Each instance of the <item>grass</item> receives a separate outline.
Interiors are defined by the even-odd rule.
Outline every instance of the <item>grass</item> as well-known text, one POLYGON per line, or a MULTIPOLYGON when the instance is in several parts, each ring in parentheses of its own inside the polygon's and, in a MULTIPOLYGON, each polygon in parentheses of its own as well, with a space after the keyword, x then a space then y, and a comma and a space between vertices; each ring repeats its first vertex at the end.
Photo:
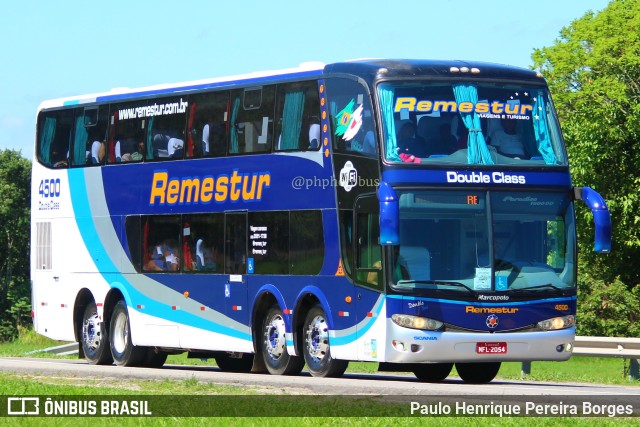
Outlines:
POLYGON ((242 426, 292 426, 301 427, 322 425, 368 426, 385 426, 400 423, 404 426, 424 425, 445 426, 495 425, 506 426, 549 426, 568 425, 593 426, 610 425, 614 422, 640 426, 640 419, 576 418, 514 417, 510 418, 438 417, 410 416, 408 405, 404 404, 399 405, 367 397, 358 398, 337 396, 281 396, 285 393, 263 395, 264 391, 244 387, 220 386, 191 379, 179 381, 126 379, 126 384, 117 379, 49 377, 0 373, 0 394, 4 396, 18 395, 51 397, 55 399, 60 396, 74 396, 71 400, 95 399, 102 398, 123 401, 127 398, 150 401, 151 408, 159 400, 168 406, 175 405, 193 409, 193 402, 199 400, 214 405, 225 405, 226 409, 239 413, 246 413, 257 406, 266 413, 286 414, 307 412, 316 416, 284 417, 175 417, 57 417, 53 416, 24 418, 16 417, 3 417, 3 425, 54 426, 63 425, 86 426, 116 425, 121 426, 158 425, 198 426, 203 425, 242 426), (338 400, 342 409, 348 411, 349 416, 335 417, 330 415, 338 400))

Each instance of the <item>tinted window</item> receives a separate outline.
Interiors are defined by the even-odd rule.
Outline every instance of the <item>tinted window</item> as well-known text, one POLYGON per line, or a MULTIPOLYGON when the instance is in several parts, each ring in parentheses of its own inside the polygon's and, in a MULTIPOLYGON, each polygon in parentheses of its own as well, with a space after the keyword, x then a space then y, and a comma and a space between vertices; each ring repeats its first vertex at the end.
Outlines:
POLYGON ((247 221, 246 214, 242 213, 232 213, 225 216, 225 267, 224 272, 228 274, 246 274, 247 250, 247 243, 246 239, 247 233, 247 221))
POLYGON ((378 153, 369 93, 366 87, 353 80, 333 78, 327 80, 327 94, 329 98, 329 109, 333 131, 333 138, 334 150, 338 152, 348 152, 372 157, 376 157, 378 153))
POLYGON ((45 113, 41 113, 39 118, 38 141, 38 160, 43 164, 52 167, 59 168, 68 166, 70 145, 74 124, 74 110, 67 110, 45 113))
POLYGON ((249 256, 254 259, 255 274, 288 274, 289 270, 288 266, 289 260, 289 212, 259 212, 249 214, 249 256))
POLYGON ((290 270, 290 274, 307 274, 311 275, 318 274, 322 267, 324 260, 324 245, 322 215, 320 211, 292 211, 290 214, 290 241, 289 248, 290 270))
POLYGON ((185 216, 183 220, 183 244, 182 249, 184 262, 183 265, 183 271, 201 272, 222 272, 222 267, 224 263, 224 214, 205 214, 201 215, 195 215, 185 216))
POLYGON ((181 226, 179 217, 171 216, 152 216, 146 218, 144 222, 143 239, 144 258, 143 261, 143 271, 152 272, 174 272, 179 270, 180 260, 181 255, 180 250, 180 246, 181 226))
POLYGON ((232 91, 230 142, 230 153, 268 152, 271 148, 273 136, 273 123, 275 90, 274 86, 266 86, 259 88, 250 88, 232 91))
POLYGON ((320 121, 318 87, 316 81, 278 85, 277 105, 276 150, 319 150, 321 137, 320 132, 320 121))
POLYGON ((187 157, 212 157, 225 156, 227 149, 227 145, 229 125, 229 92, 220 92, 208 93, 191 97, 188 129, 189 131, 187 157))

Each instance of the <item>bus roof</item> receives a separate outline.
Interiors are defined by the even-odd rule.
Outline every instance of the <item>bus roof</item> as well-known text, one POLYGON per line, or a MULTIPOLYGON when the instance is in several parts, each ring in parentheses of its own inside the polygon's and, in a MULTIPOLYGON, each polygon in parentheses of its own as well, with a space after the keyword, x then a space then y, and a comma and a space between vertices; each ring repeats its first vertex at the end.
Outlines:
POLYGON ((325 65, 319 62, 306 62, 294 68, 262 71, 244 74, 176 83, 162 84, 136 88, 115 88, 105 92, 60 98, 44 101, 39 105, 38 110, 113 101, 189 92, 193 91, 237 86, 260 85, 271 82, 320 77, 325 74, 349 74, 356 75, 369 82, 381 78, 402 78, 420 76, 445 77, 455 77, 467 78, 471 74, 475 78, 504 78, 543 81, 540 74, 528 69, 492 63, 454 60, 415 60, 393 59, 358 59, 325 65))

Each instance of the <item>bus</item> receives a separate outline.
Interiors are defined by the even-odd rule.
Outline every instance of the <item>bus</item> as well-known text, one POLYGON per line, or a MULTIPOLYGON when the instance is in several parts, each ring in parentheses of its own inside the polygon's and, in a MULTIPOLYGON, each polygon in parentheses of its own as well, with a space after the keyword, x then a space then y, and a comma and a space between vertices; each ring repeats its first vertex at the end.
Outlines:
POLYGON ((504 361, 568 360, 572 353, 575 334, 577 255, 574 203, 582 199, 593 211, 595 252, 611 251, 610 215, 603 197, 589 187, 573 187, 561 132, 545 80, 535 71, 488 63, 423 60, 356 60, 330 64, 306 63, 297 68, 107 92, 42 102, 38 110, 32 179, 31 260, 33 320, 35 331, 52 339, 79 342, 79 354, 92 364, 162 367, 168 355, 187 352, 189 357, 214 359, 221 370, 296 376, 305 368, 315 377, 341 376, 350 361, 377 362, 380 371, 412 372, 420 381, 439 382, 447 378, 454 366, 465 383, 490 383, 504 361))

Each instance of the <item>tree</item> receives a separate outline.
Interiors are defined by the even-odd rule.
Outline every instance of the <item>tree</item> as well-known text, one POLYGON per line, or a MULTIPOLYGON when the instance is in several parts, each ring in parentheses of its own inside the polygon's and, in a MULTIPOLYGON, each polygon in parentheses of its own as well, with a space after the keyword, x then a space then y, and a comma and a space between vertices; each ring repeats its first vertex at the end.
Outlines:
POLYGON ((610 285, 618 279, 632 289, 640 280, 640 235, 640 148, 638 144, 640 140, 640 0, 614 0, 598 14, 590 12, 561 30, 560 36, 552 46, 535 50, 533 54, 534 67, 542 72, 549 84, 562 126, 575 185, 593 187, 605 197, 612 215, 613 227, 613 254, 609 256, 595 255, 592 250, 593 228, 591 215, 586 207, 577 207, 577 220, 579 229, 580 267, 587 275, 610 285))
POLYGON ((21 157, 20 152, 9 150, 0 150, 0 341, 15 337, 17 333, 17 326, 29 321, 30 297, 29 270, 30 197, 30 183, 31 161, 21 157))

